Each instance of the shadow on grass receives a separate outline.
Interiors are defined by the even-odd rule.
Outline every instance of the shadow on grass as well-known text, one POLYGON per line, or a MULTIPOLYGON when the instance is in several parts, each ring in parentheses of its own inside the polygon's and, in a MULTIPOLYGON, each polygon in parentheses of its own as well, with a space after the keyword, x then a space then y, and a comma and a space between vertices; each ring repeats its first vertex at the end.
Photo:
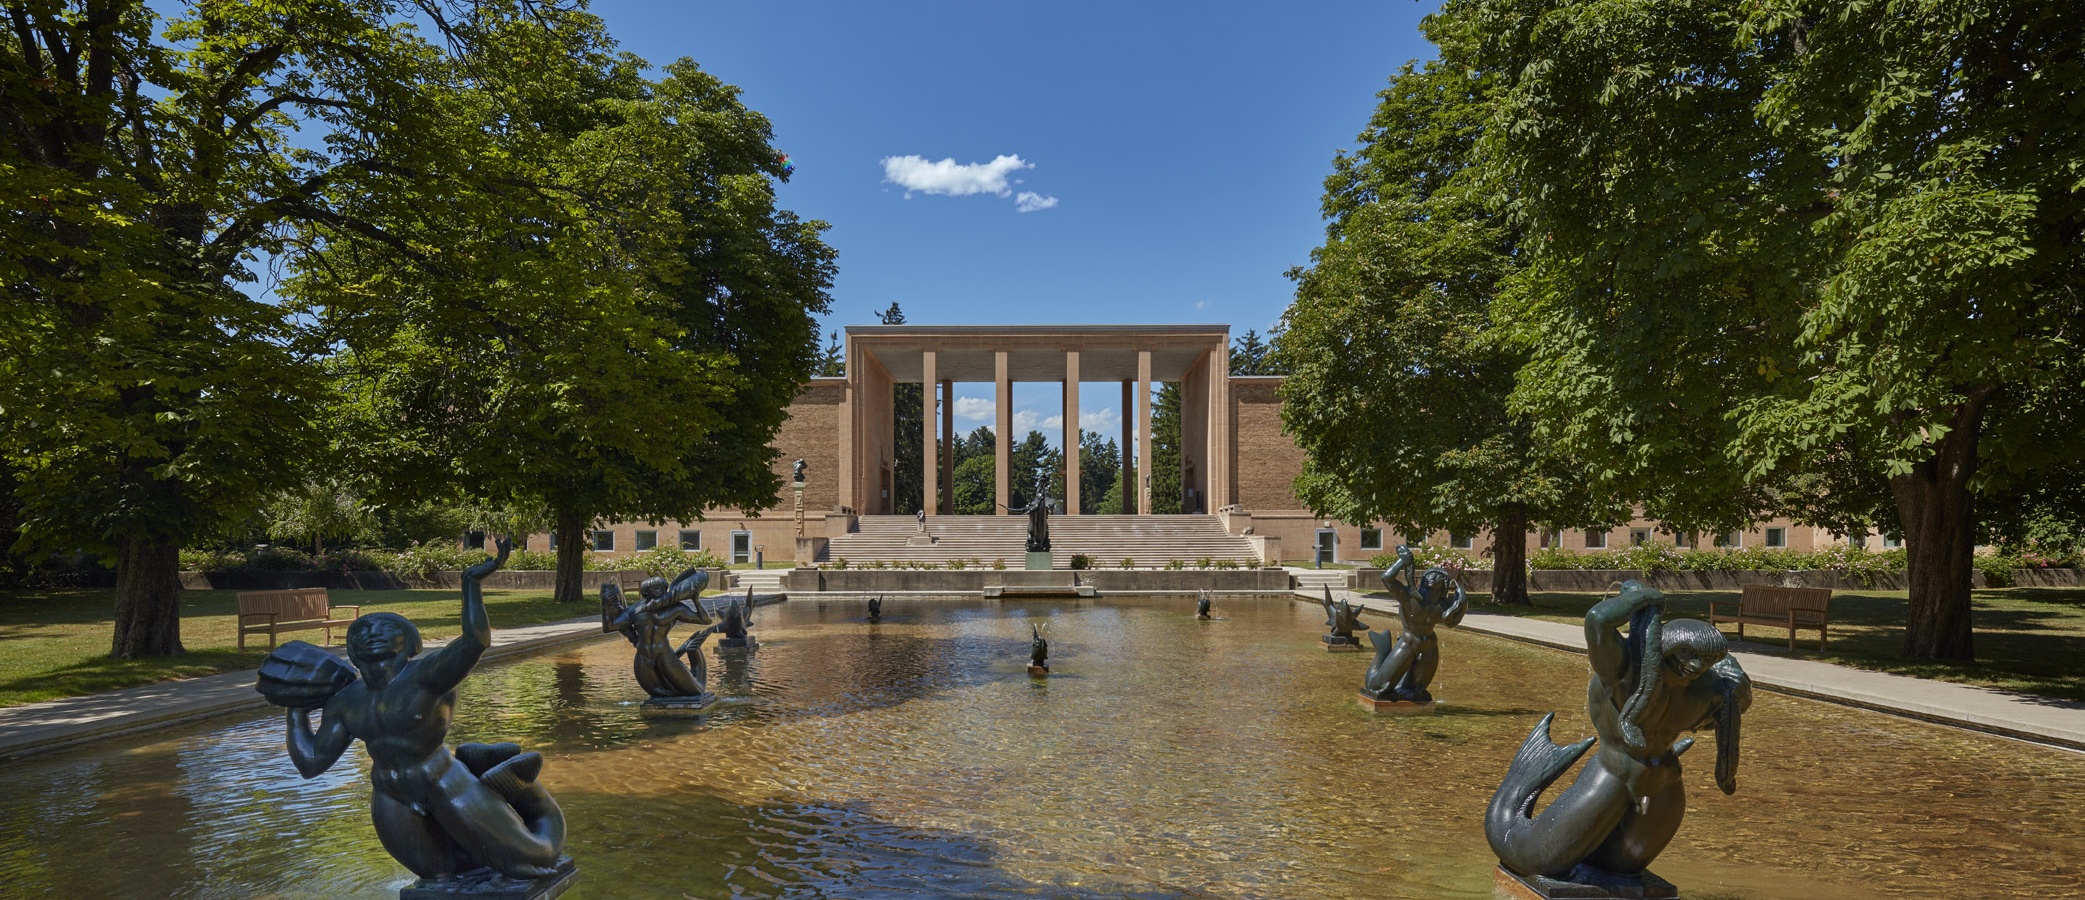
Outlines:
POLYGON ((91 657, 69 665, 0 683, 0 703, 11 705, 96 693, 178 679, 258 668, 267 651, 200 650, 173 657, 122 659, 105 656, 91 657))
MULTIPOLYGON (((2036 588, 1974 590, 1972 620, 1977 661, 1970 663, 1904 659, 1902 655, 1909 601, 1905 592, 1839 591, 1832 597, 1827 650, 1818 652, 1815 632, 1804 628, 1793 651, 1788 648, 1786 629, 1747 625, 1745 642, 1735 641, 1734 626, 1722 626, 1736 649, 1833 663, 1862 669, 2005 690, 2027 695, 2023 700, 2068 708, 2085 701, 2085 588, 2036 588)), ((1487 613, 1578 624, 1600 594, 1543 592, 1531 594, 1531 606, 1482 605, 1487 613)), ((1668 592, 1665 617, 1706 619, 1710 601, 1733 606, 1740 596, 1738 591, 1668 592)))

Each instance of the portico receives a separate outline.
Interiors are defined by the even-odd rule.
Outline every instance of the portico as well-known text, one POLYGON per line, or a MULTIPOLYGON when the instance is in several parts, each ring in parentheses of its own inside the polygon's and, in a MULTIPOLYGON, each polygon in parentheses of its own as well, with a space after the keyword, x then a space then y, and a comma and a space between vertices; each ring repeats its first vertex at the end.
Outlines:
POLYGON ((1134 497, 1137 513, 1151 513, 1151 384, 1178 381, 1182 392, 1182 487, 1193 498, 1183 509, 1215 510, 1233 502, 1232 455, 1233 431, 1228 413, 1228 325, 1095 326, 963 326, 865 325, 846 328, 846 393, 843 402, 838 480, 840 502, 858 515, 890 513, 897 440, 922 442, 924 508, 943 515, 951 509, 953 466, 940 447, 953 445, 953 385, 986 381, 995 385, 995 502, 1009 506, 1014 382, 1054 382, 1062 387, 1066 513, 1077 515, 1081 505, 1079 469, 1081 382, 1119 382, 1122 387, 1123 497, 1134 497), (922 430, 918 435, 893 434, 894 386, 900 383, 922 383, 922 430), (1129 484, 1132 446, 1137 483, 1129 484))

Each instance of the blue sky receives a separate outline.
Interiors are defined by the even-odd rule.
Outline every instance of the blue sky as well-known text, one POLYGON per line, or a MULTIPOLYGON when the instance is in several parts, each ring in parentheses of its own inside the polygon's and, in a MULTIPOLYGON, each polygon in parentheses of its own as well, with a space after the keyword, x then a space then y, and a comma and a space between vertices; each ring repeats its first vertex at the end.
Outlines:
MULTIPOLYGON (((743 91, 743 101, 773 122, 776 144, 797 167, 779 199, 799 215, 827 221, 840 266, 827 328, 868 322, 895 300, 914 324, 1016 324, 1220 323, 1266 332, 1290 299, 1286 269, 1304 263, 1323 235, 1317 204, 1336 149, 1353 148, 1386 80, 1404 62, 1433 55, 1416 24, 1436 4, 1411 2, 1265 3, 721 3, 672 0, 596 0, 593 7, 624 47, 657 65, 685 56, 743 91)), ((1015 408, 1039 425, 1058 408, 1055 386, 1019 386, 1015 408)), ((989 403, 990 389, 967 385, 966 395, 989 403)))

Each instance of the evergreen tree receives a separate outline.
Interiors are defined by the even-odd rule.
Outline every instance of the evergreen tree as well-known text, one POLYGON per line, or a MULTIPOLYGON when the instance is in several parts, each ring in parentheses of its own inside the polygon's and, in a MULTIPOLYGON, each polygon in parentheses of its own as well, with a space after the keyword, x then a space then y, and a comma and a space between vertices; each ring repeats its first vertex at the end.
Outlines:
MULTIPOLYGON (((923 410, 924 390, 930 386, 908 382, 893 385, 893 455, 891 511, 896 514, 911 515, 923 509, 924 476, 922 447, 930 424, 923 410)), ((898 303, 894 302, 878 316, 880 323, 886 325, 901 325, 907 322, 898 303)))

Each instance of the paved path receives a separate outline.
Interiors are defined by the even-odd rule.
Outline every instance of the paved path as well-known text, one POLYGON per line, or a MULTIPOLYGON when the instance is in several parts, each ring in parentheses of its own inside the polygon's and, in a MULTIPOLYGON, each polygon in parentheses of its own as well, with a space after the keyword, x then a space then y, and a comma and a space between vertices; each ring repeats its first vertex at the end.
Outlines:
MULTIPOLYGON (((267 705, 255 688, 255 671, 244 670, 0 709, 0 759, 12 759, 90 742, 267 705)), ((598 616, 518 628, 496 629, 484 660, 536 652, 550 647, 603 637, 598 616)), ((430 643, 430 651, 446 641, 430 643)))
MULTIPOLYGON (((1864 670, 1748 649, 1732 651, 1757 688, 1839 703, 2077 750, 2085 750, 2085 703, 1864 670)), ((1459 628, 1516 640, 1584 653, 1584 628, 1577 625, 1488 613, 1479 608, 1467 614, 1459 628)), ((1334 593, 1339 597, 1384 612, 1395 611, 1395 601, 1383 594, 1334 593)), ((1321 594, 1314 593, 1307 598, 1316 603, 1321 594)))

